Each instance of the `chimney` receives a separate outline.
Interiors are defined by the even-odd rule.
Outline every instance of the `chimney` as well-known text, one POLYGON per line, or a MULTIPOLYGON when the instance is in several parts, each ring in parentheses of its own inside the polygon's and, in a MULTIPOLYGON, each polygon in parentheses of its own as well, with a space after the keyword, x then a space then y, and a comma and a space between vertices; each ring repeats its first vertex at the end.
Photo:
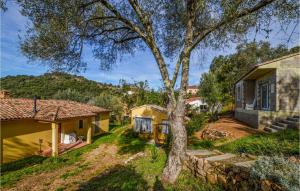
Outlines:
POLYGON ((37 113, 37 96, 34 96, 34 101, 33 112, 36 113, 37 113))
POLYGON ((1 90, 0 93, 0 98, 3 99, 10 98, 10 94, 9 91, 5 90, 1 90))

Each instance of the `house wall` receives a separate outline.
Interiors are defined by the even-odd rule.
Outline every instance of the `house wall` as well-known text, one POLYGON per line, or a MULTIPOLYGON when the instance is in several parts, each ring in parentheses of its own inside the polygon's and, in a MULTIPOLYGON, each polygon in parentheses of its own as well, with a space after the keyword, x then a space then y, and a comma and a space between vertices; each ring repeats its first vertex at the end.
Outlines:
POLYGON ((284 111, 299 111, 300 109, 300 88, 299 90, 300 85, 299 80, 300 82, 300 69, 299 62, 288 63, 290 62, 286 63, 282 63, 280 68, 278 68, 277 73, 277 100, 278 104, 277 106, 277 110, 284 111), (286 65, 290 66, 287 69, 286 65))
MULTIPOLYGON (((253 127, 259 128, 263 128, 270 125, 274 120, 279 119, 283 119, 289 116, 300 115, 300 54, 295 54, 290 56, 282 58, 270 63, 258 67, 262 71, 265 69, 270 70, 274 70, 256 79, 256 88, 257 108, 256 106, 257 111, 251 111, 242 109, 242 101, 236 101, 235 117, 239 120, 249 124, 253 127), (270 102, 270 111, 262 111, 261 104, 261 85, 265 82, 269 83, 270 102)), ((243 79, 237 83, 235 88, 237 89, 238 84, 243 84, 243 79)))
POLYGON ((294 111, 290 112, 284 111, 271 111, 251 110, 247 110, 239 108, 238 107, 235 111, 235 118, 242 122, 243 122, 255 128, 262 129, 271 125, 274 120, 277 120, 284 119, 290 116, 298 115, 300 114, 299 111, 294 111))
POLYGON ((151 138, 155 138, 164 139, 164 134, 158 134, 156 129, 157 125, 161 123, 163 120, 167 120, 168 118, 167 113, 165 112, 159 111, 150 107, 146 106, 144 107, 139 107, 131 110, 131 127, 133 128, 135 124, 135 122, 134 118, 137 117, 151 117, 152 121, 152 128, 153 132, 151 136, 151 138))
MULTIPOLYGON (((38 154, 41 146, 41 151, 47 150, 51 148, 52 142, 52 134, 51 123, 41 122, 35 120, 29 119, 24 120, 5 121, 1 121, 1 147, 0 151, 1 157, 1 163, 9 162, 27 157, 38 154), (39 142, 40 138, 42 141, 41 145, 39 142)), ((86 139, 87 133, 87 129, 90 122, 91 124, 93 120, 86 118, 77 118, 63 121, 60 121, 61 125, 61 140, 63 140, 63 135, 67 133, 75 132, 79 136, 84 136, 86 139), (79 129, 79 120, 81 119, 84 121, 84 127, 81 129, 79 129)), ((101 131, 97 134, 91 134, 94 136, 109 131, 109 112, 99 114, 100 118, 99 125, 101 131)))
POLYGON ((96 124, 95 118, 94 116, 93 123, 94 123, 93 128, 94 128, 93 131, 93 136, 99 135, 100 134, 109 132, 109 112, 104 112, 106 113, 102 113, 98 115, 100 118, 99 122, 97 123, 96 124), (97 127, 101 130, 97 133, 94 133, 95 131, 95 126, 99 126, 97 127))
POLYGON ((235 86, 235 107, 238 108, 243 108, 244 103, 243 100, 244 81, 242 80, 238 82, 235 86), (240 87, 240 96, 238 96, 239 92, 238 90, 240 87))
POLYGON ((37 154, 40 150, 40 146, 41 146, 41 150, 45 150, 51 148, 51 123, 44 123, 28 119, 28 120, 3 121, 1 121, 1 162, 5 163, 8 162, 27 157, 37 154), (39 142, 40 138, 42 140, 41 144, 39 142))
POLYGON ((96 120, 95 122, 95 117, 89 117, 91 118, 89 121, 89 118, 78 118, 61 122, 62 132, 62 134, 76 133, 77 136, 84 136, 85 140, 87 138, 87 134, 88 126, 91 125, 92 125, 92 136, 101 135, 99 134, 105 133, 109 131, 109 112, 104 112, 97 115, 101 118, 100 119, 97 124, 96 120), (83 128, 79 129, 79 120, 83 120, 83 124, 84 124, 83 128), (99 132, 95 134, 95 126, 97 126, 101 129, 100 130, 99 132))

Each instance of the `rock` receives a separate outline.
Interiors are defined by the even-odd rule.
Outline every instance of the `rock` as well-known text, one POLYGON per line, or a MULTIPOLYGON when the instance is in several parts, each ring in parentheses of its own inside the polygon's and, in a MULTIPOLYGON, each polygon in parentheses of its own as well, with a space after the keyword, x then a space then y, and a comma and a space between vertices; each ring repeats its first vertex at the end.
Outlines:
POLYGON ((250 178, 249 177, 249 173, 245 172, 241 172, 240 174, 241 178, 246 179, 250 178))
POLYGON ((203 169, 203 165, 204 165, 203 159, 198 159, 197 168, 199 169, 203 169))
POLYGON ((272 191, 271 182, 268 180, 264 180, 262 181, 261 182, 261 190, 264 191, 272 191))
POLYGON ((216 184, 217 182, 217 175, 213 174, 207 174, 206 177, 208 183, 212 184, 216 184))
POLYGON ((225 188, 227 184, 227 180, 225 176, 223 175, 218 175, 217 178, 217 180, 219 184, 224 186, 225 188))
POLYGON ((250 187, 250 186, 247 181, 243 181, 240 183, 240 187, 239 191, 247 191, 252 190, 250 187))
POLYGON ((209 161, 204 160, 203 165, 203 170, 206 171, 210 168, 211 168, 211 165, 207 162, 209 161))
POLYGON ((219 130, 207 128, 208 129, 203 130, 202 134, 202 138, 206 140, 215 140, 224 138, 229 137, 233 136, 232 135, 230 132, 223 130, 219 130))
POLYGON ((256 160, 257 158, 257 156, 249 154, 246 154, 247 157, 253 160, 256 160))
POLYGON ((126 164, 135 159, 139 157, 144 156, 144 153, 142 152, 140 152, 132 156, 125 161, 123 162, 126 164))

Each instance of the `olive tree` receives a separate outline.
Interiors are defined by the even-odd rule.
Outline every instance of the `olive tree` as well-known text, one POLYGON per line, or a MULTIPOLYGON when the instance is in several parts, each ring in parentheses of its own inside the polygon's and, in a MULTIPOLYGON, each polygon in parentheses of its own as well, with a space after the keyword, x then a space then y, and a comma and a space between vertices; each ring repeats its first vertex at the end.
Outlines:
POLYGON ((20 45, 24 54, 33 60, 37 60, 49 65, 54 69, 72 72, 79 71, 87 66, 82 57, 82 53, 85 47, 92 51, 94 56, 99 59, 99 63, 102 69, 109 69, 125 54, 131 54, 139 50, 150 50, 154 57, 166 91, 168 95, 168 114, 170 122, 172 135, 172 145, 164 171, 162 180, 173 183, 182 169, 183 162, 186 158, 187 137, 184 125, 186 88, 188 84, 191 54, 197 49, 205 47, 217 48, 230 42, 238 40, 251 30, 258 31, 269 31, 270 24, 275 20, 283 24, 288 24, 298 19, 298 0, 121 0, 18 0, 23 15, 28 17, 33 24, 28 27, 27 34, 20 45), (175 96, 175 83, 179 84, 179 95, 175 96))

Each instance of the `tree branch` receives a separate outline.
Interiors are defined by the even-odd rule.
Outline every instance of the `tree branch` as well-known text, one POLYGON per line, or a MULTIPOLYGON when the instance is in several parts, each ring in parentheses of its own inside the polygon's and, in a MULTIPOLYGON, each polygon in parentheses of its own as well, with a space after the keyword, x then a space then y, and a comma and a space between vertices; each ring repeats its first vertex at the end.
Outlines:
POLYGON ((109 3, 108 1, 104 0, 100 0, 101 4, 104 6, 114 14, 117 18, 119 20, 129 27, 139 35, 143 38, 147 37, 146 36, 144 32, 136 25, 134 24, 130 21, 124 17, 116 10, 114 6, 109 3))
POLYGON ((175 93, 173 87, 173 83, 170 81, 169 74, 168 70, 161 52, 157 45, 155 41, 155 37, 154 36, 151 22, 151 18, 144 11, 139 4, 137 0, 128 0, 133 9, 137 15, 138 19, 140 20, 144 27, 146 32, 147 37, 146 38, 146 43, 152 51, 153 54, 156 60, 165 85, 167 90, 171 91, 171 95, 170 95, 172 103, 176 103, 175 97, 175 93))
POLYGON ((245 9, 230 16, 221 21, 215 25, 206 30, 202 33, 198 34, 198 36, 196 37, 192 47, 191 46, 191 50, 195 48, 201 41, 211 33, 223 26, 233 21, 248 15, 261 9, 262 8, 275 1, 276 0, 262 0, 253 7, 250 9, 245 9))
POLYGON ((174 69, 173 77, 171 83, 171 84, 174 89, 174 85, 175 86, 179 71, 182 61, 183 55, 183 53, 181 53, 179 57, 175 66, 175 71, 174 69))

